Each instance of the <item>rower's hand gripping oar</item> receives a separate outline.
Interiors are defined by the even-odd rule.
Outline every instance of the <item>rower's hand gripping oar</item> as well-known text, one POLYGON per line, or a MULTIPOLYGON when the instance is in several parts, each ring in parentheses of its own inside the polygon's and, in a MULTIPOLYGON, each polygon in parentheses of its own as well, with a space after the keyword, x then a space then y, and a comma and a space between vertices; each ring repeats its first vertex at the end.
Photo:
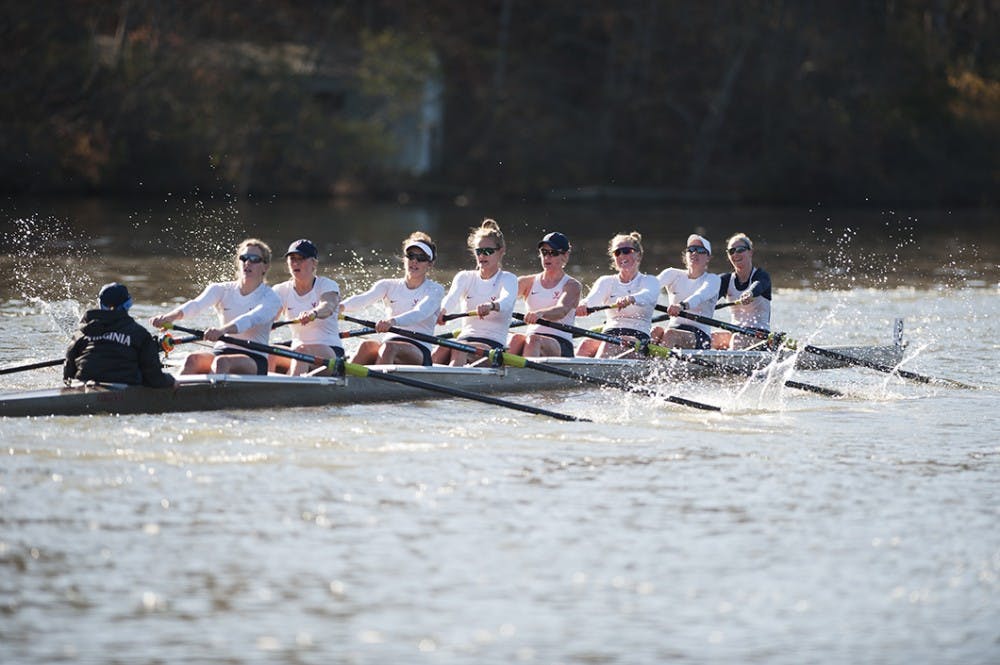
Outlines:
MULTIPOLYGON (((718 364, 696 356, 678 353, 670 348, 646 342, 638 341, 631 343, 620 337, 599 333, 585 329, 556 322, 539 319, 538 324, 621 346, 625 348, 631 347, 638 353, 647 354, 667 359, 671 358, 721 371, 727 373, 748 376, 753 374, 752 370, 744 371, 737 368, 718 364)), ((790 380, 783 382, 785 386, 828 396, 844 396, 841 392, 836 390, 790 380)))
MULTIPOLYGON (((405 337, 462 351, 475 356, 487 357, 492 360, 501 359, 505 365, 532 369, 561 376, 579 381, 658 397, 682 405, 705 410, 721 411, 719 407, 674 396, 663 396, 654 391, 569 370, 534 361, 521 356, 497 349, 486 350, 479 347, 394 327, 389 327, 389 332, 405 337)), ((362 325, 374 325, 374 323, 342 314, 340 318, 362 325)), ((514 318, 523 319, 523 315, 514 313, 514 318)))
MULTIPOLYGON (((925 383, 940 383, 968 389, 979 389, 979 387, 954 380, 932 377, 890 366, 867 359, 854 357, 843 353, 806 344, 801 349, 806 352, 827 357, 851 364, 865 367, 889 374, 896 374, 905 378, 925 383)), ((774 333, 760 328, 741 326, 717 320, 688 312, 680 312, 677 316, 733 332, 750 336, 759 339, 766 339, 769 343, 778 342, 792 350, 797 350, 798 342, 782 333, 774 333)), ((657 309, 661 311, 662 305, 656 305, 657 309)))
MULTIPOLYGON (((219 338, 221 342, 260 352, 298 360, 329 369, 333 374, 370 378, 405 385, 452 396, 504 407, 536 415, 543 415, 565 421, 579 421, 590 422, 588 419, 521 404, 433 383, 371 369, 363 365, 347 362, 339 358, 329 359, 302 353, 284 347, 268 345, 224 335, 219 338)), ((188 328, 171 323, 165 326, 203 338, 204 331, 188 328)))

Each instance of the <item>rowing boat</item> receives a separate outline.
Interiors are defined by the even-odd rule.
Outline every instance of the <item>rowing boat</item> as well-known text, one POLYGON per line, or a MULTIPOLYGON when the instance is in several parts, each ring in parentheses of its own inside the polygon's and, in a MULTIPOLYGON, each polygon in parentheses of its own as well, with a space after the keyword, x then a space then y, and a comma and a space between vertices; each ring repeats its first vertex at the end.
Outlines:
MULTIPOLYGON (((266 376, 232 375, 179 375, 174 389, 157 389, 119 384, 79 384, 58 388, 0 394, 0 417, 103 414, 145 414, 240 409, 299 407, 421 400, 433 395, 419 388, 355 377, 291 376, 274 374, 266 376)), ((843 368, 846 363, 827 357, 788 351, 747 350, 743 351, 690 350, 677 353, 707 361, 696 365, 687 362, 620 358, 541 358, 538 362, 609 380, 668 382, 716 373, 724 367, 752 373, 773 363, 794 360, 796 369, 813 370, 843 368)), ((465 367, 386 365, 377 370, 448 387, 485 394, 535 392, 578 388, 582 385, 557 375, 526 368, 469 366, 465 367)), ((844 355, 895 366, 903 356, 902 323, 897 321, 892 345, 828 347, 844 355)))

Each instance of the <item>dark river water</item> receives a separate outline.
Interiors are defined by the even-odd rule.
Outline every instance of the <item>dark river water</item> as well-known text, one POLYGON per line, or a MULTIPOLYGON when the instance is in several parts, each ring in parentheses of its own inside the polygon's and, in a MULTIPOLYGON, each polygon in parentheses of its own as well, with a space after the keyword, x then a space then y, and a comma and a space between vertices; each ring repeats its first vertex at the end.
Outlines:
MULTIPOLYGON (((321 267, 350 293, 398 270, 399 241, 415 228, 429 232, 440 244, 439 282, 472 263, 463 247, 468 228, 491 215, 505 228, 514 272, 535 270, 535 244, 544 231, 560 230, 572 237, 576 272, 587 283, 608 270, 605 243, 618 230, 644 233, 646 272, 677 264, 686 234, 697 229, 720 247, 731 233, 745 230, 757 243, 757 259, 775 278, 774 326, 818 345, 888 343, 894 318, 905 319, 906 369, 978 385, 979 391, 922 384, 862 368, 792 374, 792 378, 840 389, 848 396, 834 399, 769 383, 697 379, 675 388, 689 398, 723 406, 721 413, 706 413, 636 396, 575 387, 529 398, 538 406, 593 418, 593 423, 565 423, 470 402, 431 400, 403 404, 128 416, 0 419, 0 663, 788 663, 1000 663, 1000 379, 998 234, 994 212, 786 209, 524 207, 501 210, 399 206, 334 207, 313 203, 235 203, 166 197, 153 202, 9 203, 0 230, 0 367, 61 356, 78 317, 107 280, 128 282, 140 320, 230 274, 232 244, 246 236, 260 236, 280 252, 296 237, 311 237, 324 251, 321 267)), ((54 386, 57 368, 0 376, 0 392, 54 386)), ((721 273, 727 262, 718 251, 710 266, 721 273)), ((278 262, 271 283, 285 278, 278 262)))

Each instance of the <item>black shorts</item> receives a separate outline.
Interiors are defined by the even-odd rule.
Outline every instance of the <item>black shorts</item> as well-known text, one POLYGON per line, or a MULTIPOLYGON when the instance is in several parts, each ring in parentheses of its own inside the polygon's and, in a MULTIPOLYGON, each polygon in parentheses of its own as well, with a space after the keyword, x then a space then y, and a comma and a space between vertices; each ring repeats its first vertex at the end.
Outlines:
POLYGON ((505 349, 505 345, 501 342, 496 341, 491 339, 473 336, 468 337, 459 337, 457 341, 466 343, 473 342, 480 343, 486 345, 492 349, 498 349, 502 350, 505 349))
POLYGON ((633 329, 625 328, 613 328, 603 331, 603 334, 618 337, 628 336, 633 337, 643 342, 650 340, 650 334, 633 329))
POLYGON ((389 341, 396 342, 402 342, 410 344, 417 348, 422 353, 422 366, 429 366, 433 365, 431 353, 427 347, 415 340, 404 337, 392 337, 384 341, 389 342, 389 341))
POLYGON ((574 347, 572 341, 564 337, 559 336, 546 333, 541 333, 537 332, 532 334, 555 340, 559 344, 560 350, 560 357, 567 357, 571 358, 575 356, 574 347))
POLYGON ((704 331, 696 327, 690 325, 682 324, 673 328, 679 330, 693 333, 695 336, 695 347, 693 348, 704 350, 711 349, 711 336, 704 331))
POLYGON ((246 350, 231 348, 224 348, 222 349, 215 349, 211 352, 216 356, 233 355, 243 355, 249 357, 256 363, 256 375, 267 375, 268 371, 268 361, 266 356, 246 350))

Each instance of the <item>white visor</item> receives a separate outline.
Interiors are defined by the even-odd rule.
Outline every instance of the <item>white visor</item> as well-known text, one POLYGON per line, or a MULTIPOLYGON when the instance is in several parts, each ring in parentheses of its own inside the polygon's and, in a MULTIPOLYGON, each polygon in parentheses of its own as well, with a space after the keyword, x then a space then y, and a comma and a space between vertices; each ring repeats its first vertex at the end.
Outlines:
POLYGON ((414 241, 407 244, 406 248, 403 250, 413 247, 419 248, 433 261, 435 257, 433 251, 429 245, 421 241, 414 241))
POLYGON ((687 243, 689 247, 693 240, 699 240, 711 256, 712 252, 711 245, 708 240, 701 236, 696 234, 692 234, 688 239, 687 243))

